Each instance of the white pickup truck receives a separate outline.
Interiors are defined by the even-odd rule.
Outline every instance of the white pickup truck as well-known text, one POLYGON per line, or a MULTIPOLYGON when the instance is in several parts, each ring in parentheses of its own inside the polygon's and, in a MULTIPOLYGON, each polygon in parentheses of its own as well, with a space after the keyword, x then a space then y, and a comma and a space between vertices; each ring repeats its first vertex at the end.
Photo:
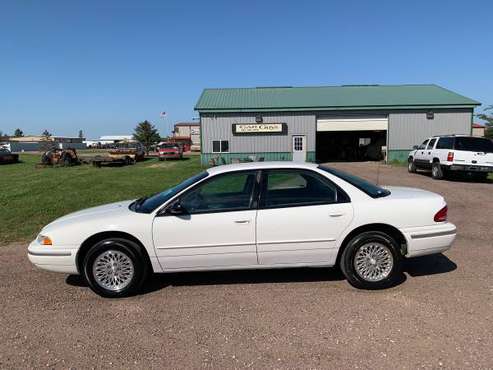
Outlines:
POLYGON ((450 136, 435 136, 427 139, 420 145, 413 148, 408 157, 408 171, 414 173, 418 169, 431 169, 433 179, 441 179, 453 172, 460 172, 469 174, 478 179, 486 179, 489 173, 493 172, 493 141, 489 139, 477 137, 457 135, 450 136))

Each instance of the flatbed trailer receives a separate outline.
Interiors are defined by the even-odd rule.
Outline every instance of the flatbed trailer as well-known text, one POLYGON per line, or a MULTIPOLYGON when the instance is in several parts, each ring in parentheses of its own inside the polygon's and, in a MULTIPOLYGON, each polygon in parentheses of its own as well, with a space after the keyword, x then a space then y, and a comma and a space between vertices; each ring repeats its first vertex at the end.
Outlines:
POLYGON ((96 156, 96 157, 89 159, 92 164, 92 165, 99 168, 103 166, 120 166, 131 165, 135 163, 135 161, 128 157, 122 158, 114 158, 110 157, 96 156))

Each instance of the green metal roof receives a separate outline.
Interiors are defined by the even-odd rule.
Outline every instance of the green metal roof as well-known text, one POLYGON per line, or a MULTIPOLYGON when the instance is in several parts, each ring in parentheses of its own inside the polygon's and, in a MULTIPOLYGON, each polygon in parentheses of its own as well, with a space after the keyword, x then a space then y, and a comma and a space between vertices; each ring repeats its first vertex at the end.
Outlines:
POLYGON ((284 111, 339 110, 385 109, 440 108, 473 108, 481 103, 436 85, 429 84, 427 85, 356 85, 305 87, 272 87, 204 89, 195 107, 199 112, 221 112, 284 111))

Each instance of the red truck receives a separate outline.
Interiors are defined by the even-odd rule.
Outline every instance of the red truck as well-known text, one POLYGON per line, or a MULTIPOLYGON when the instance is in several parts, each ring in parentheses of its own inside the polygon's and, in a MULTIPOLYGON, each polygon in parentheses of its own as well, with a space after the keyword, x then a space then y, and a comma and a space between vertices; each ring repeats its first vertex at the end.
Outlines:
POLYGON ((178 145, 179 144, 166 142, 159 145, 158 149, 159 159, 161 161, 169 159, 182 159, 183 157, 183 149, 178 145))

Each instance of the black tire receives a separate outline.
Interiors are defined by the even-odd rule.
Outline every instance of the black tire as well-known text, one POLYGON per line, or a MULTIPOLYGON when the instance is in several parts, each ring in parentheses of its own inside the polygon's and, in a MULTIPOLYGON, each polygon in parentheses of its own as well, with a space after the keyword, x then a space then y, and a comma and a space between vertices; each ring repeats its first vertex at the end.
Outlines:
POLYGON ((432 167, 432 178, 436 180, 440 180, 444 178, 444 173, 441 164, 438 162, 433 162, 432 167))
POLYGON ((402 262, 402 256, 400 252, 398 243, 390 236, 383 232, 375 231, 370 231, 359 234, 349 241, 342 254, 340 261, 340 267, 348 282, 354 287, 360 289, 366 289, 371 290, 388 288, 395 285, 401 276, 402 262), (355 260, 359 251, 363 248, 371 248, 371 245, 378 245, 379 249, 382 245, 389 253, 384 256, 392 259, 392 264, 390 270, 384 273, 382 277, 378 280, 366 279, 357 269, 355 260))
POLYGON ((411 173, 416 173, 416 166, 413 158, 412 157, 408 159, 408 172, 411 173))
POLYGON ((125 239, 115 238, 111 238, 100 241, 90 248, 85 257, 83 263, 83 274, 90 287, 94 292, 103 297, 114 298, 118 298, 128 296, 137 293, 141 287, 147 276, 149 271, 149 267, 138 245, 131 241, 125 239), (125 255, 127 266, 131 263, 133 270, 133 274, 122 288, 115 287, 114 289, 109 289, 103 286, 97 279, 94 272, 94 264, 99 257, 104 255, 109 256, 116 255, 120 257, 125 255))

